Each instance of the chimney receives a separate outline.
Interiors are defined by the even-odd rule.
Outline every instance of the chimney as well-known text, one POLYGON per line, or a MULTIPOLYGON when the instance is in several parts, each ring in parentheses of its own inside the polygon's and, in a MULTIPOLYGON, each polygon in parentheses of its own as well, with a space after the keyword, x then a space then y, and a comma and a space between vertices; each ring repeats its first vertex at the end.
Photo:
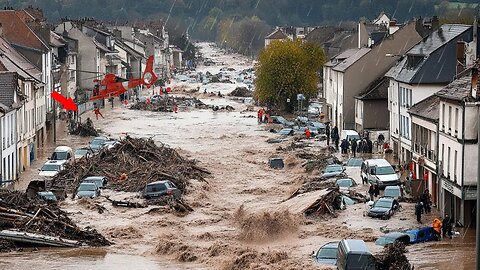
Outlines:
POLYGON ((465 43, 466 42, 458 40, 456 46, 456 74, 458 74, 465 70, 466 63, 465 50, 465 43))
POLYGON ((477 93, 479 85, 478 84, 478 69, 475 65, 473 68, 472 66, 472 70, 471 87, 471 94, 474 99, 478 98, 477 97, 477 93))
POLYGON ((432 31, 436 31, 439 27, 439 20, 437 16, 433 16, 431 23, 431 25, 432 31))

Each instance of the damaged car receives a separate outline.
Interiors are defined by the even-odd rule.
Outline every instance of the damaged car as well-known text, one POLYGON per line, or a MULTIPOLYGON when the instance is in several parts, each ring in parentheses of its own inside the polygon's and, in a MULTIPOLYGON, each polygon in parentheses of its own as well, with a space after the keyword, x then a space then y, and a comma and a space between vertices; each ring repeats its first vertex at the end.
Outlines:
POLYGON ((392 198, 383 197, 383 198, 378 199, 367 212, 367 216, 375 218, 388 219, 398 210, 400 206, 397 200, 396 200, 392 198))

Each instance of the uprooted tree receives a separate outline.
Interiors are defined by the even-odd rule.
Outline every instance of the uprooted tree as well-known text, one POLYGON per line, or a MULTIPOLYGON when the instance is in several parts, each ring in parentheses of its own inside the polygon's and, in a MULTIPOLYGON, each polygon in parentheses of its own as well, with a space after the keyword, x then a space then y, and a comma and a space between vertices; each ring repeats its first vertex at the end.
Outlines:
POLYGON ((257 75, 255 95, 260 102, 272 105, 279 109, 293 111, 297 94, 303 94, 307 97, 315 96, 317 91, 318 77, 317 73, 321 68, 325 60, 325 55, 323 49, 317 45, 310 43, 303 44, 299 41, 274 41, 261 51, 256 69, 257 75), (286 102, 288 98, 291 102, 286 102))

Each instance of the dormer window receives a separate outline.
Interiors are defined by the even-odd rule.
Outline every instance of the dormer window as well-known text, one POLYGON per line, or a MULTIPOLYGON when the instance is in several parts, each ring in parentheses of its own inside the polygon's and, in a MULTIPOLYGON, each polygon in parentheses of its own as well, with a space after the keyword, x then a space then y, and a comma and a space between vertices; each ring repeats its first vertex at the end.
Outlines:
POLYGON ((414 69, 415 68, 423 61, 424 57, 423 55, 407 55, 407 60, 406 67, 410 69, 414 69))

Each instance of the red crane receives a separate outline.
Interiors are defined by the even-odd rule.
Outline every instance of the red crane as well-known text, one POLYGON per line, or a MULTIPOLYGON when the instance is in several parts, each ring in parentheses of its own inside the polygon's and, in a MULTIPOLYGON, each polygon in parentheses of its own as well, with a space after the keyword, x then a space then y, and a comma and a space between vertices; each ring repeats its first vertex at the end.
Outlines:
POLYGON ((102 80, 94 80, 96 85, 93 91, 93 95, 89 100, 98 100, 118 96, 124 93, 129 89, 142 85, 146 86, 148 88, 156 82, 158 78, 153 69, 153 63, 154 59, 153 56, 150 56, 147 61, 146 67, 142 78, 134 78, 129 80, 119 77, 114 74, 106 74, 102 80))

